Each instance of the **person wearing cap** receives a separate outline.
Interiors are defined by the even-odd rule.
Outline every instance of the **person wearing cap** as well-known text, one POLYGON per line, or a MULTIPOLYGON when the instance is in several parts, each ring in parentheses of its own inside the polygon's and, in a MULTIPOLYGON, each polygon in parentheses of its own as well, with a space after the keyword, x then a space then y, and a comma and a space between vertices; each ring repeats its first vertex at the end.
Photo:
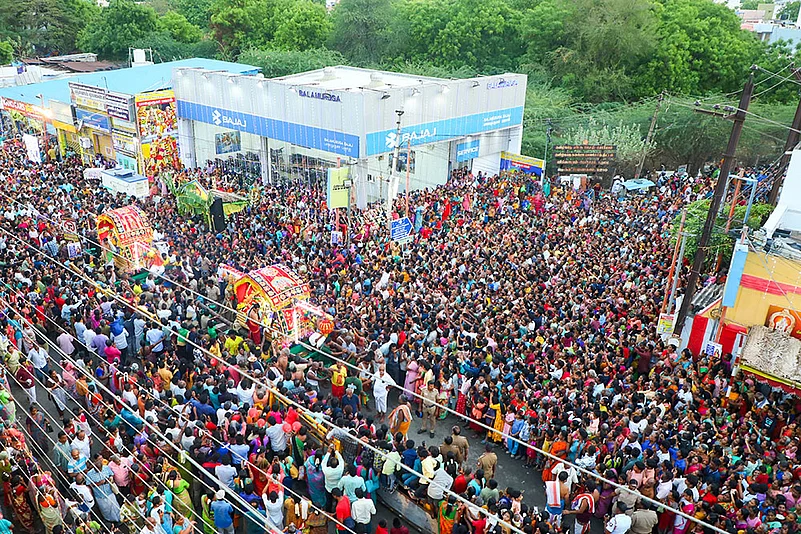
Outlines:
POLYGON ((639 498, 638 488, 639 484, 636 479, 633 478, 628 481, 628 489, 623 488, 619 488, 615 490, 618 502, 622 502, 626 504, 627 509, 627 513, 630 517, 634 511, 634 507, 639 498))
POLYGON ((224 490, 220 490, 215 493, 215 500, 211 503, 210 507, 214 520, 214 525, 218 534, 234 534, 233 517, 233 506, 225 500, 226 494, 224 490))
POLYGON ((627 514, 628 508, 624 502, 618 501, 615 508, 615 515, 609 519, 605 525, 605 534, 627 534, 632 524, 632 518, 627 514))
POLYGON ((423 398, 422 404, 423 416, 423 421, 421 427, 418 431, 418 435, 428 431, 430 437, 434 439, 438 408, 437 404, 439 393, 439 384, 434 381, 429 381, 424 389, 421 390, 420 394, 423 398))
POLYGON ((457 458, 461 466, 464 466, 469 456, 469 442, 461 433, 461 427, 455 424, 452 428, 452 443, 459 451, 457 458))
POLYGON ((631 534, 650 534, 659 521, 657 514, 650 503, 646 503, 639 500, 635 506, 635 510, 631 516, 632 522, 630 530, 631 534))

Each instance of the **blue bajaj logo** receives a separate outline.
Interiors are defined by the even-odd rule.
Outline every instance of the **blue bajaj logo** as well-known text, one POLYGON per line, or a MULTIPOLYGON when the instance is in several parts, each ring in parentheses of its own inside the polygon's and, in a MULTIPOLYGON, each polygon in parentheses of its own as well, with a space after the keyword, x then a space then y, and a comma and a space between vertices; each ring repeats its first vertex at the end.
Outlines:
POLYGON ((216 109, 212 111, 212 122, 218 126, 224 126, 243 129, 247 128, 247 120, 243 118, 226 115, 216 109))

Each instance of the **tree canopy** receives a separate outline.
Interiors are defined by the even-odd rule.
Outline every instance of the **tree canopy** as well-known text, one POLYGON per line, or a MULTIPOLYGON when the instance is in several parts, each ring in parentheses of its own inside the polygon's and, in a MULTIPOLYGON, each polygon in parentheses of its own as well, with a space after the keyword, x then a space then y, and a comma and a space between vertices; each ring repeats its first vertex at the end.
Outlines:
POLYGON ((153 8, 136 3, 131 0, 111 0, 110 5, 102 10, 98 17, 94 18, 79 34, 79 45, 82 49, 96 52, 104 57, 119 59, 126 57, 130 45, 156 31, 158 27, 158 18, 153 8))

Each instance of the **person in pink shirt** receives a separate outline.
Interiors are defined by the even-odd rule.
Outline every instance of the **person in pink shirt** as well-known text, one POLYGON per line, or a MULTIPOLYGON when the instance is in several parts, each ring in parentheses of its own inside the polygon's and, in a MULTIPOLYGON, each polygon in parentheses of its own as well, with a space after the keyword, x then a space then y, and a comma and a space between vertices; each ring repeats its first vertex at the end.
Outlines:
POLYGON ((121 361, 121 352, 115 345, 113 339, 108 339, 106 342, 105 356, 109 364, 118 363, 121 361))
POLYGON ((110 460, 108 465, 113 474, 114 481, 122 494, 125 495, 129 492, 128 488, 130 481, 130 468, 133 463, 133 461, 129 456, 121 457, 115 454, 110 457, 110 460))

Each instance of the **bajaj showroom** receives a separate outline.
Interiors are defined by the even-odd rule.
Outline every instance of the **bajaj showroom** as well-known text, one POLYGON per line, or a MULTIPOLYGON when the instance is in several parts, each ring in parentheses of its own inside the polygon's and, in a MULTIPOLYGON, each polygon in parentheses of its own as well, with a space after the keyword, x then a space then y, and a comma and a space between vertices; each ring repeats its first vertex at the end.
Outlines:
POLYGON ((444 184, 452 169, 467 167, 474 173, 498 173, 501 152, 520 153, 526 86, 526 75, 508 74, 467 79, 442 79, 338 66, 275 79, 190 68, 175 69, 173 74, 179 124, 179 144, 183 163, 189 168, 254 161, 264 182, 277 182, 283 179, 324 180, 327 168, 348 165, 358 205, 386 196, 397 146, 396 187, 403 191, 408 180, 412 190, 444 184))

